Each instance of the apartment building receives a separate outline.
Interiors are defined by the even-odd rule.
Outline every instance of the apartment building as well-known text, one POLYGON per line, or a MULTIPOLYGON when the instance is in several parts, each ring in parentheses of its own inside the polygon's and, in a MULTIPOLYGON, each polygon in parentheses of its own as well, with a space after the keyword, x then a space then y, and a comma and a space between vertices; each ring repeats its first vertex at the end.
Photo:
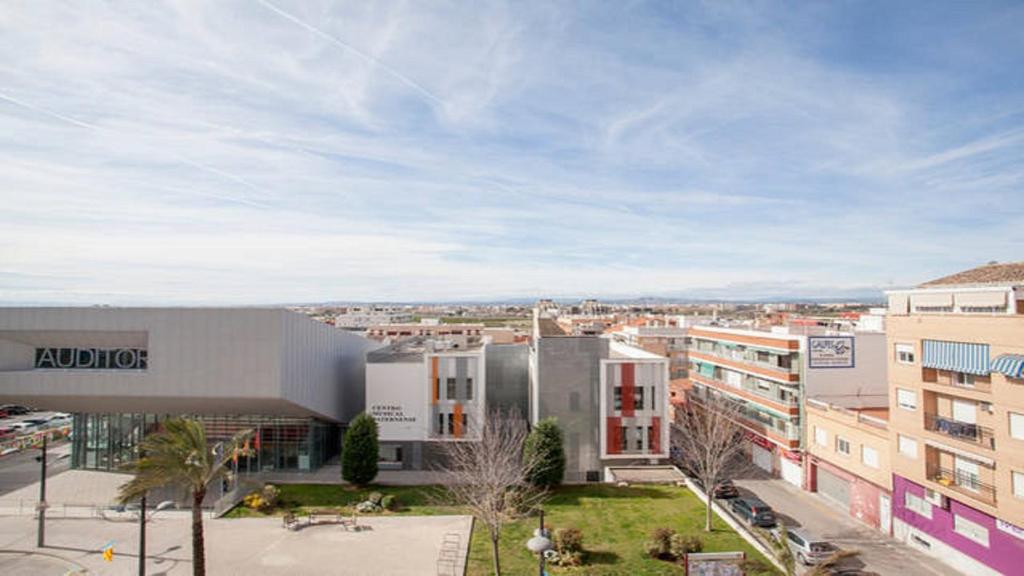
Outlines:
POLYGON ((844 406, 813 398, 806 398, 804 411, 807 437, 805 462, 806 474, 806 489, 831 500, 848 511, 849 515, 887 534, 891 531, 892 509, 891 499, 892 485, 888 423, 887 397, 868 398, 864 406, 844 406))
POLYGON ((888 354, 891 393, 890 443, 892 447, 894 535, 913 546, 940 557, 968 574, 1019 574, 1024 556, 1024 263, 987 265, 925 283, 914 289, 889 291, 888 354))
POLYGON ((410 312, 392 307, 376 306, 367 306, 363 307, 349 307, 342 313, 334 316, 333 323, 335 327, 346 329, 366 329, 372 326, 382 325, 403 324, 412 322, 413 316, 410 312))
POLYGON ((723 396, 738 404, 743 415, 742 426, 747 429, 748 449, 753 464, 799 487, 804 486, 803 451, 805 446, 802 423, 803 400, 810 395, 839 403, 885 393, 885 334, 877 332, 833 333, 823 329, 817 334, 790 334, 784 326, 767 331, 700 326, 689 329, 691 342, 689 379, 692 386, 689 397, 698 402, 710 395, 723 396))

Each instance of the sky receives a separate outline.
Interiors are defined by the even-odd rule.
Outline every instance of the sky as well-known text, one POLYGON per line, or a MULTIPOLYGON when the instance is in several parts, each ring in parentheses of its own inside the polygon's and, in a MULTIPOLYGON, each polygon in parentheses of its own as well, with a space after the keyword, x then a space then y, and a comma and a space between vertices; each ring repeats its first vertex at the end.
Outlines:
POLYGON ((865 294, 915 284, 990 261, 1024 260, 1024 4, 1017 2, 487 2, 292 2, 280 0, 141 2, 76 2, 7 0, 0 13, 0 304, 261 304, 336 301, 445 301, 553 297, 773 298, 865 294))

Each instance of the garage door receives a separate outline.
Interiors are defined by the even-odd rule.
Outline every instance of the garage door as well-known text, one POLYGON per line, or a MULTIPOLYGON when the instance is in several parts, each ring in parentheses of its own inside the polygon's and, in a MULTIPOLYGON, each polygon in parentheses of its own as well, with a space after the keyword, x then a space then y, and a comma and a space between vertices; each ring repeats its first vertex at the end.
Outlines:
POLYGON ((781 467, 781 475, 783 479, 797 487, 802 489, 803 481, 803 475, 802 466, 784 457, 780 459, 781 467))
POLYGON ((757 445, 752 445, 752 460, 755 465, 764 470, 770 473, 773 472, 773 459, 772 452, 757 445))
POLYGON ((817 467, 817 491, 821 494, 848 508, 850 501, 850 489, 848 481, 820 467, 817 467))

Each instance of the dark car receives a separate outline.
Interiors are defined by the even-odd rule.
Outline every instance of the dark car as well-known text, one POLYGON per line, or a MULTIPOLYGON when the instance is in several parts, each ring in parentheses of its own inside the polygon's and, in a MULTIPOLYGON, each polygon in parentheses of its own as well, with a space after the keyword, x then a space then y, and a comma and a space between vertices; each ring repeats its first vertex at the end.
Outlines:
POLYGON ((16 405, 6 405, 4 406, 0 406, 0 410, 4 411, 10 415, 24 415, 30 413, 31 411, 30 409, 24 406, 16 405))
POLYGON ((751 525, 766 528, 771 528, 776 526, 776 518, 772 508, 762 501, 756 498, 736 498, 729 503, 732 510, 737 516, 751 525))
POLYGON ((719 484, 715 489, 714 494, 714 498, 719 499, 731 499, 739 497, 739 492, 736 486, 731 481, 727 480, 719 484))

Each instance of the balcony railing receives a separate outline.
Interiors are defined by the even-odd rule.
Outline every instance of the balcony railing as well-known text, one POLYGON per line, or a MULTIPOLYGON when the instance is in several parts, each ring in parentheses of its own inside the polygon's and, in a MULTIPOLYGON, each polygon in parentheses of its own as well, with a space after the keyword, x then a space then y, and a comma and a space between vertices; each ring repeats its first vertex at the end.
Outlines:
POLYGON ((927 368, 922 368, 922 380, 927 383, 939 385, 945 387, 982 392, 991 392, 991 381, 984 381, 979 378, 969 384, 956 382, 956 377, 949 373, 943 374, 938 373, 935 369, 927 368))
POLYGON ((991 428, 976 424, 963 422, 930 413, 925 413, 925 428, 930 431, 939 433, 955 439, 991 449, 995 449, 994 432, 991 428))
POLYGON ((928 467, 928 478, 932 481, 983 502, 995 505, 996 501, 996 492, 994 486, 980 481, 976 475, 939 467, 928 467))
POLYGON ((783 398, 778 394, 768 393, 754 386, 749 386, 745 383, 738 387, 725 381, 691 370, 692 375, 715 384, 719 387, 726 391, 736 390, 745 392, 785 406, 795 407, 799 405, 798 398, 783 398))
POLYGON ((761 361, 751 358, 744 354, 738 354, 734 355, 714 350, 698 348, 690 350, 694 352, 725 360, 729 360, 749 365, 768 369, 779 372, 783 374, 799 374, 799 367, 797 363, 793 363, 790 367, 785 367, 774 363, 761 361))

